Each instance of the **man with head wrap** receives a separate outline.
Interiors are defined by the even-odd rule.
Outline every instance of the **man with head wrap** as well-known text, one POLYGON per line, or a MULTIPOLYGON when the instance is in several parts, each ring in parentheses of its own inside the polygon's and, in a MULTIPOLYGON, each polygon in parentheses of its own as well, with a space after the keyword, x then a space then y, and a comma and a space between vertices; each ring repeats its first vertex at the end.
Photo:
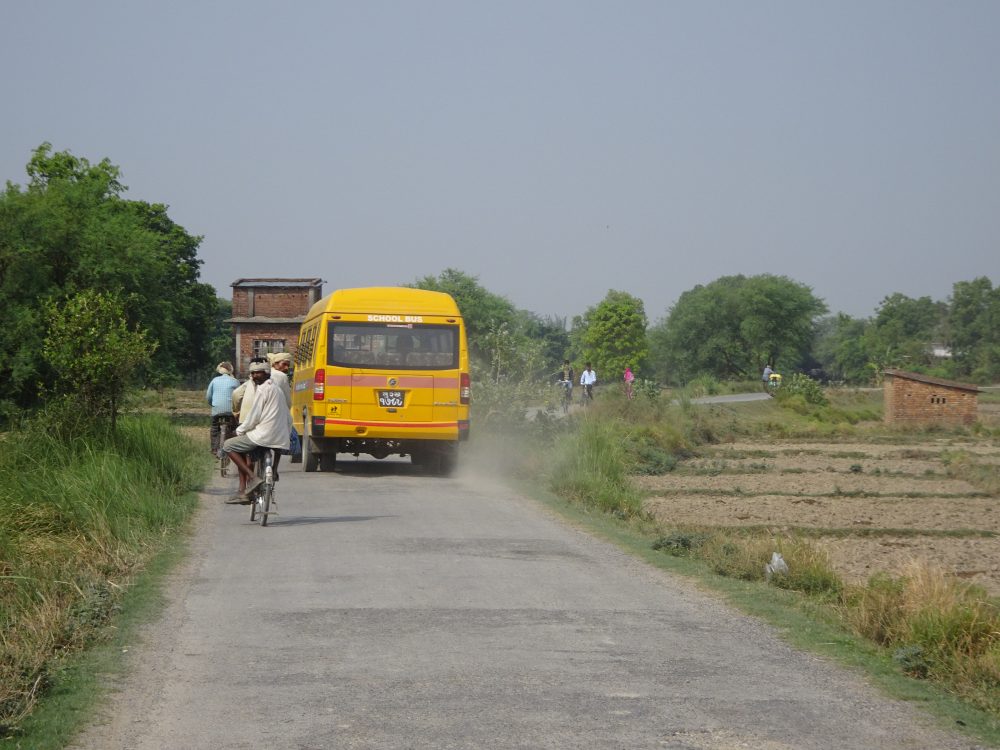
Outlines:
MULTIPOLYGON (((277 353, 268 353, 267 357, 271 365, 271 380, 283 394, 288 408, 289 422, 290 443, 295 444, 298 439, 297 432, 294 437, 290 436, 294 431, 290 412, 292 397, 288 373, 291 369, 292 355, 286 351, 277 353)), ((278 479, 277 470, 280 455, 274 463, 275 481, 278 479)), ((299 450, 299 460, 301 460, 301 454, 299 450)))
POLYGON ((263 481, 254 475, 247 460, 247 454, 259 447, 289 450, 289 412, 283 396, 275 385, 270 380, 270 366, 264 361, 257 361, 250 364, 250 376, 254 384, 253 401, 247 412, 244 400, 243 420, 237 428, 236 436, 226 441, 223 447, 239 470, 239 493, 228 499, 227 503, 248 503, 250 493, 263 481))

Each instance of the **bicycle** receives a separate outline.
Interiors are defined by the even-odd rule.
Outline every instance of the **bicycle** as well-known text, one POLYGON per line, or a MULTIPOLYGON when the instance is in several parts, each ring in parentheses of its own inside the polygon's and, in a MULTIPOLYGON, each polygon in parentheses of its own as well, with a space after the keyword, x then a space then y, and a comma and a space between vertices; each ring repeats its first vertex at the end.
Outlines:
POLYGON ((221 414, 212 416, 212 423, 210 433, 211 450, 219 458, 220 473, 222 477, 227 477, 231 461, 229 455, 222 450, 222 446, 226 440, 234 437, 237 424, 233 414, 221 414))
POLYGON ((561 399, 561 405, 563 413, 567 414, 569 411, 572 399, 572 382, 569 380, 560 380, 556 382, 562 388, 561 399))
POLYGON ((274 492, 274 464, 277 452, 272 448, 257 448, 249 454, 254 460, 254 474, 263 481, 250 495, 251 514, 250 518, 251 522, 257 522, 258 516, 261 527, 267 526, 269 514, 273 513, 270 506, 275 503, 274 492))

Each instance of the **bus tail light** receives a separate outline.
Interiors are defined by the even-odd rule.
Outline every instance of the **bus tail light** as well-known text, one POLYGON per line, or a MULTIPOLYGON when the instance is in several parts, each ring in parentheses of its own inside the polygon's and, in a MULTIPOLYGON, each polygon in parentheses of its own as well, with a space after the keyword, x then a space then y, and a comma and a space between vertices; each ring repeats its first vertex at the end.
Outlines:
POLYGON ((325 369, 317 369, 314 375, 313 398, 314 401, 322 401, 325 397, 325 369))
POLYGON ((471 398, 471 384, 470 375, 467 373, 461 373, 460 378, 460 403, 464 405, 470 404, 471 398))

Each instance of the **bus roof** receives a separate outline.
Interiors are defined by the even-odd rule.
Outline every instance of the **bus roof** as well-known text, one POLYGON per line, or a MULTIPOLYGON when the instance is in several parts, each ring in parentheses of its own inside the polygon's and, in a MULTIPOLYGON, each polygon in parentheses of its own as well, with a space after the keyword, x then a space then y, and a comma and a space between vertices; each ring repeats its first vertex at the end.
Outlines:
POLYGON ((354 313, 397 313, 450 316, 459 317, 460 313, 457 305, 451 296, 446 293, 405 287, 366 287, 360 288, 338 289, 318 302, 309 310, 308 319, 325 312, 354 313))

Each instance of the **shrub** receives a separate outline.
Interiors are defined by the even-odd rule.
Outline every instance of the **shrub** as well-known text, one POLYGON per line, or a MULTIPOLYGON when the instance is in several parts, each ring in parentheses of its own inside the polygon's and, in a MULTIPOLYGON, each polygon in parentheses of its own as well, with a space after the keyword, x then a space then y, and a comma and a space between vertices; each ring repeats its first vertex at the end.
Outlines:
POLYGON ((651 549, 663 551, 674 556, 687 556, 701 548, 710 537, 708 533, 677 530, 654 541, 651 549))
POLYGON ((637 517, 642 515, 642 498, 628 480, 629 463, 625 449, 625 436, 619 425, 589 416, 580 423, 579 429, 559 444, 549 481, 551 488, 559 495, 620 517, 637 517))
POLYGON ((794 396, 800 396, 805 403, 818 406, 825 406, 829 403, 820 384, 802 373, 795 373, 784 380, 781 386, 776 392, 780 403, 794 396))

